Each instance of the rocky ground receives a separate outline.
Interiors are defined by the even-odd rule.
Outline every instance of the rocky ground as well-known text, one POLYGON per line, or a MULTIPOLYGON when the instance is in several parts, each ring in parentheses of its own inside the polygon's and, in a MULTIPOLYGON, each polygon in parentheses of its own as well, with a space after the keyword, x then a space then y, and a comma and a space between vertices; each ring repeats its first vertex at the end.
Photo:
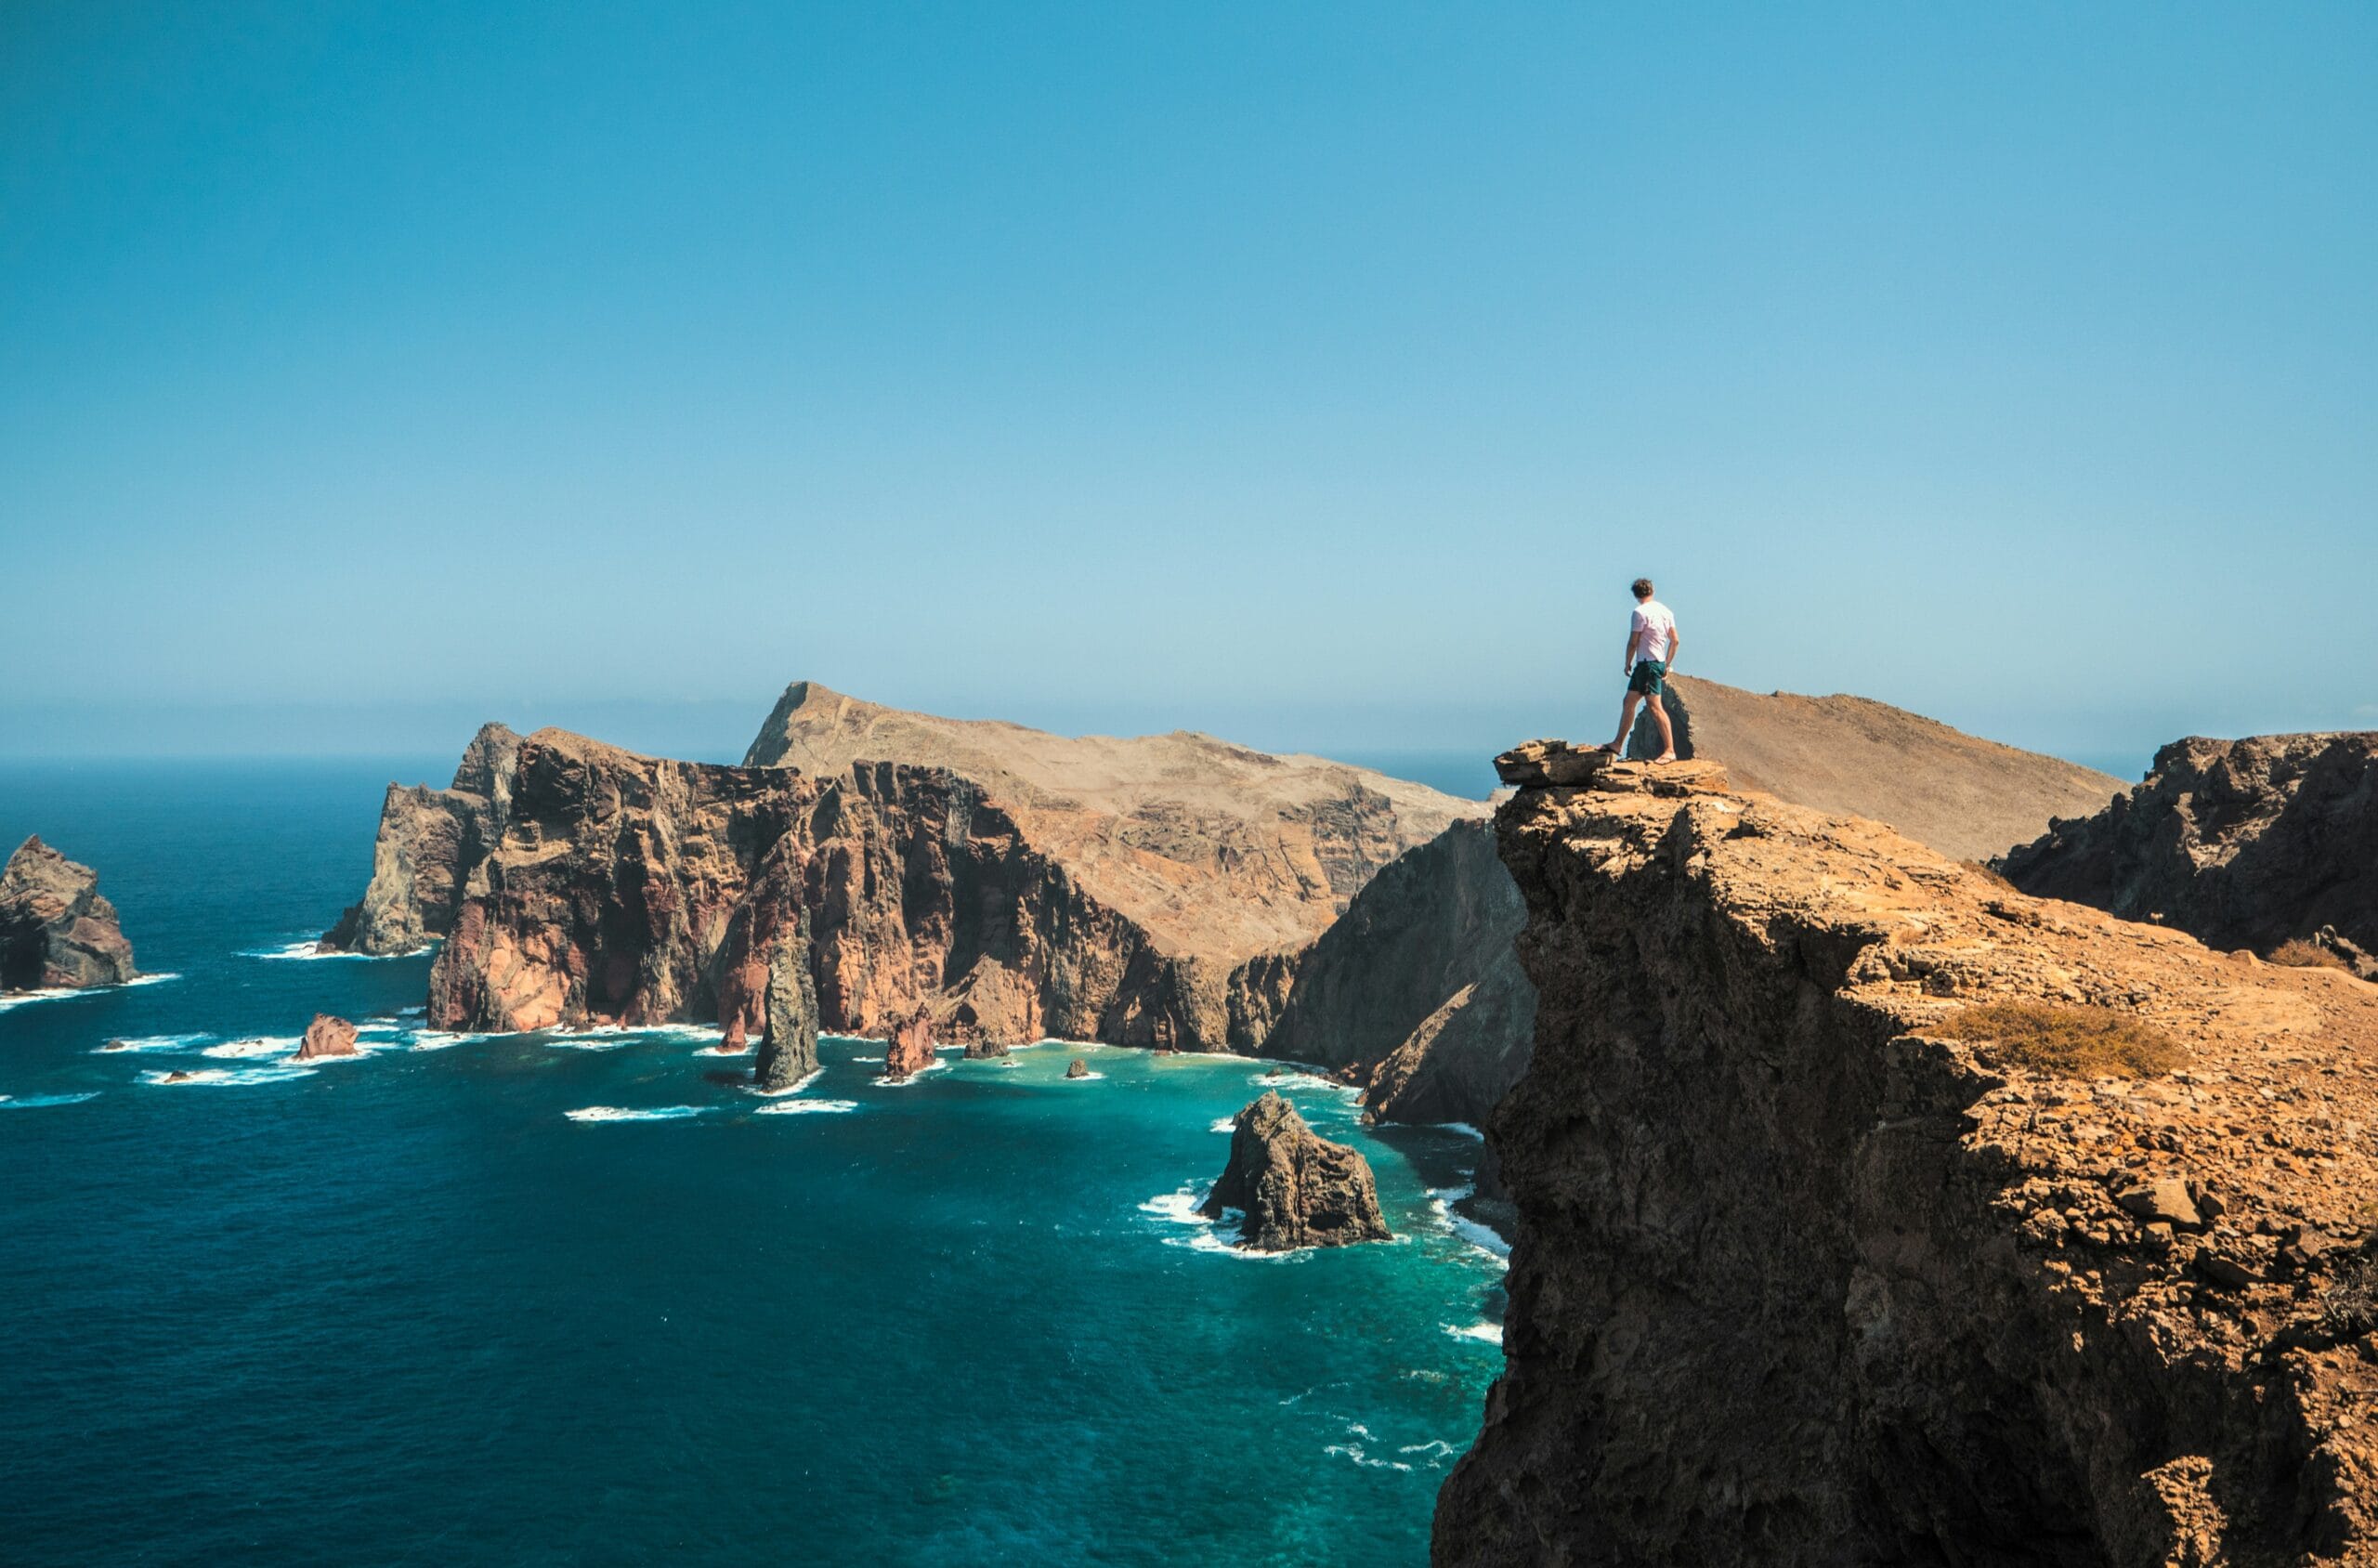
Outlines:
POLYGON ((114 906, 97 892, 97 875, 90 868, 72 861, 33 836, 20 845, 0 872, 0 990, 81 988, 124 984, 137 977, 132 947, 122 933, 114 906))
POLYGON ((2378 1296, 2371 1244, 2378 1176, 2378 989, 2337 971, 2284 969, 2080 906, 2031 897, 1880 826, 1736 791, 1708 764, 1599 769, 1585 783, 1523 789, 1497 817, 1503 852, 1527 901, 1521 957, 1540 995, 1536 1058, 1490 1131, 1518 1210, 1503 1376, 1490 1397, 1484 1431, 1443 1493, 1434 1547, 1440 1563, 2313 1563, 2378 1556, 2378 1296), (2107 1013, 2158 1031, 2177 1048, 2171 1070, 2134 1078, 2044 1070, 2024 1039, 1953 1039, 1960 1013, 2006 1000, 2107 1013))

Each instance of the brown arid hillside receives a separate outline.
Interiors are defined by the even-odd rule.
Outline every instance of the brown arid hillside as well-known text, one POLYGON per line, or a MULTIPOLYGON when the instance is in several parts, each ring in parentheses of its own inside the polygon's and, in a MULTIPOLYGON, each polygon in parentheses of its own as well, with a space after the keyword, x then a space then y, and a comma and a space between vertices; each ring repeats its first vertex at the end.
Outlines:
POLYGON ((2032 897, 1880 825, 1739 791, 1707 761, 1662 769, 1538 753, 1536 777, 1498 811, 1500 850, 1526 901, 1519 955, 1540 996, 1534 1061, 1489 1130, 1517 1212, 1503 1374, 1488 1398, 1484 1430, 1441 1495, 1433 1548, 1439 1564, 1679 1563, 1782 1567, 1852 1562, 2303 1565, 2378 1561, 2378 987, 2332 969, 2286 969, 2084 906, 2032 897))
MULTIPOLYGON (((1986 859, 2040 836, 2052 818, 2094 814, 2127 787, 2115 777, 2062 760, 1986 740, 1918 714, 1862 697, 1756 693, 1692 676, 1670 679, 1669 711, 1683 717, 1678 727, 1679 755, 1721 762, 1738 785, 1820 810, 1850 814, 1879 821, 1955 859, 1986 859)), ((1640 723, 1632 750, 1642 755, 1649 723, 1640 723)))
POLYGON ((1038 850, 1064 867, 1088 895, 1138 924, 1162 951, 1229 961, 1300 948, 1320 934, 1380 868, 1462 818, 1484 817, 1489 807, 1362 768, 1311 756, 1268 754, 1189 731, 1132 738, 1064 737, 1003 722, 953 719, 877 706, 804 681, 789 686, 749 750, 744 764, 832 777, 869 760, 942 768, 980 784, 1038 850))

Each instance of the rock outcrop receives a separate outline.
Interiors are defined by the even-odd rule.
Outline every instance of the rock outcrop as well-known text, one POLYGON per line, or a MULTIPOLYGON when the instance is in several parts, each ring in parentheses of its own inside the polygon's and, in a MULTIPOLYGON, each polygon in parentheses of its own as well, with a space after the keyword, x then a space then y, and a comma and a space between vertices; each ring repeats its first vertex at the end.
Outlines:
POLYGON ((2247 947, 2265 954, 2291 939, 2313 940, 2351 961, 2344 948, 2378 949, 2378 732, 2268 736, 2229 742, 2191 737, 2161 749, 2146 780, 2090 817, 2057 820, 2038 840, 2007 853, 1999 867, 2011 881, 2029 893, 2091 904, 2126 917, 2170 923, 2220 948, 2247 947))
POLYGON ((1496 831, 1528 911, 1518 951, 1539 997, 1534 1059, 1489 1130, 1517 1209, 1502 1375, 1489 1397, 1484 1431, 1443 1489, 1433 1539, 1439 1564, 1607 1563, 2307 1564, 2378 1556, 2378 1452, 2366 1418, 2378 1392, 2378 1271, 2368 1197, 2378 1180, 2378 991, 2332 971, 2284 969, 2212 952, 2186 934, 2024 895, 1875 824, 1706 787, 1656 795, 1613 768, 1589 787, 1524 789, 1499 810, 1496 831), (2064 1011, 2164 1042, 2177 1068, 2136 1078, 2058 1076, 2064 1011))
POLYGON ((449 789, 389 784, 374 848, 373 873, 361 901, 348 908, 319 944, 322 950, 386 955, 412 952, 447 934, 468 888, 469 875, 500 839, 508 815, 520 738, 502 724, 484 725, 466 749, 449 789))
POLYGON ((1090 1074, 1088 1064, 1084 1059, 1077 1057, 1070 1060, 1065 1074, 1065 1078, 1079 1079, 1088 1078, 1090 1074))
MULTIPOLYGON (((780 924, 765 967, 761 1042, 753 1062, 755 1080, 764 1091, 778 1092, 793 1088, 818 1069, 819 1007, 814 980, 806 912, 801 911, 780 924)), ((741 1009, 731 1006, 727 1009, 730 1033, 745 1029, 741 1009)))
POLYGON ((1384 1120, 1483 1124, 1524 1067, 1534 1026, 1535 997, 1512 949, 1525 908, 1498 855, 1489 823, 1462 821, 1392 863, 1354 896, 1346 911, 1300 958, 1296 985, 1261 1052, 1352 1073, 1365 1086, 1365 1106, 1384 1120))
POLYGON ((93 987, 124 984, 137 977, 132 947, 122 934, 115 907, 97 891, 97 875, 90 868, 70 860, 33 835, 18 847, 0 874, 0 991, 93 987))
MULTIPOLYGON (((2097 811, 2125 786, 2113 777, 2055 758, 1986 740, 1902 709, 1855 696, 1808 697, 1783 692, 1762 695, 1696 677, 1673 676, 1665 701, 1676 726, 1679 755, 1722 762, 1737 788, 1763 791, 1812 808, 1876 820, 1954 859, 1985 859, 2038 835, 2052 818, 2097 811)), ((1656 738, 1640 720, 1629 751, 1647 758, 1656 738)))
POLYGON ((929 1011, 921 1009, 893 1029, 886 1043, 885 1078, 889 1082, 900 1082, 934 1065, 936 1060, 933 1019, 929 1011))
POLYGON ((1202 1050, 1250 1045, 1259 1021, 1245 1009, 1265 991, 1266 959, 1228 970, 1158 947, 1144 929, 1088 894, 1066 868, 1039 851, 980 786, 941 769, 869 763, 821 778, 783 768, 729 767, 647 758, 558 730, 542 730, 520 743, 503 835, 464 871, 464 899, 431 974, 428 1017, 435 1026, 498 1030, 614 1022, 710 1021, 763 1029, 786 934, 807 920, 806 955, 820 1028, 882 1039, 929 1005, 941 1039, 1023 1043, 1054 1036, 1202 1050))
POLYGON ((347 1020, 326 1013, 317 1013, 306 1030, 294 1059, 300 1062, 330 1057, 354 1056, 359 1053, 357 1026, 347 1020))
POLYGON ((1374 1174, 1359 1151, 1318 1138, 1287 1099, 1268 1090, 1235 1118, 1229 1160, 1201 1210, 1211 1219, 1237 1209, 1244 1217, 1238 1245, 1252 1250, 1279 1251, 1392 1238, 1378 1207, 1374 1174))

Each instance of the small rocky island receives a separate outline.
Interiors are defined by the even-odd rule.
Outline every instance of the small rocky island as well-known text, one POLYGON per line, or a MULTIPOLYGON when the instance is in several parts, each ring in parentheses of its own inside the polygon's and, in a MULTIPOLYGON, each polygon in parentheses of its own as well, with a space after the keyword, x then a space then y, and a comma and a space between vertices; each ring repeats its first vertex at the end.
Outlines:
POLYGON ((1318 1138, 1287 1099, 1268 1091, 1240 1112, 1235 1121, 1228 1164, 1201 1211, 1219 1220, 1226 1209, 1240 1209, 1246 1216, 1239 1245, 1251 1250, 1274 1251, 1393 1238, 1379 1209, 1373 1172, 1359 1151, 1318 1138))
POLYGON ((70 860, 33 835, 16 850, 0 874, 0 991, 96 987, 124 984, 137 977, 132 947, 120 930, 115 907, 97 891, 97 875, 90 868, 70 860))
POLYGON ((347 1020, 327 1013, 317 1013, 307 1029, 294 1059, 300 1062, 333 1057, 359 1055, 357 1026, 347 1020))

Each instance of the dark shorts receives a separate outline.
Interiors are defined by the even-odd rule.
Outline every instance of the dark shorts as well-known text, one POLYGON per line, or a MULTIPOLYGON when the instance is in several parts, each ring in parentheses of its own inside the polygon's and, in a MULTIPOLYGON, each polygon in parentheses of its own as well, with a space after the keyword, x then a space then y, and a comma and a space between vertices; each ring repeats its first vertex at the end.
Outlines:
POLYGON ((1629 676, 1627 690, 1632 693, 1653 697, 1663 695, 1666 666, 1664 660, 1638 660, 1629 676))

